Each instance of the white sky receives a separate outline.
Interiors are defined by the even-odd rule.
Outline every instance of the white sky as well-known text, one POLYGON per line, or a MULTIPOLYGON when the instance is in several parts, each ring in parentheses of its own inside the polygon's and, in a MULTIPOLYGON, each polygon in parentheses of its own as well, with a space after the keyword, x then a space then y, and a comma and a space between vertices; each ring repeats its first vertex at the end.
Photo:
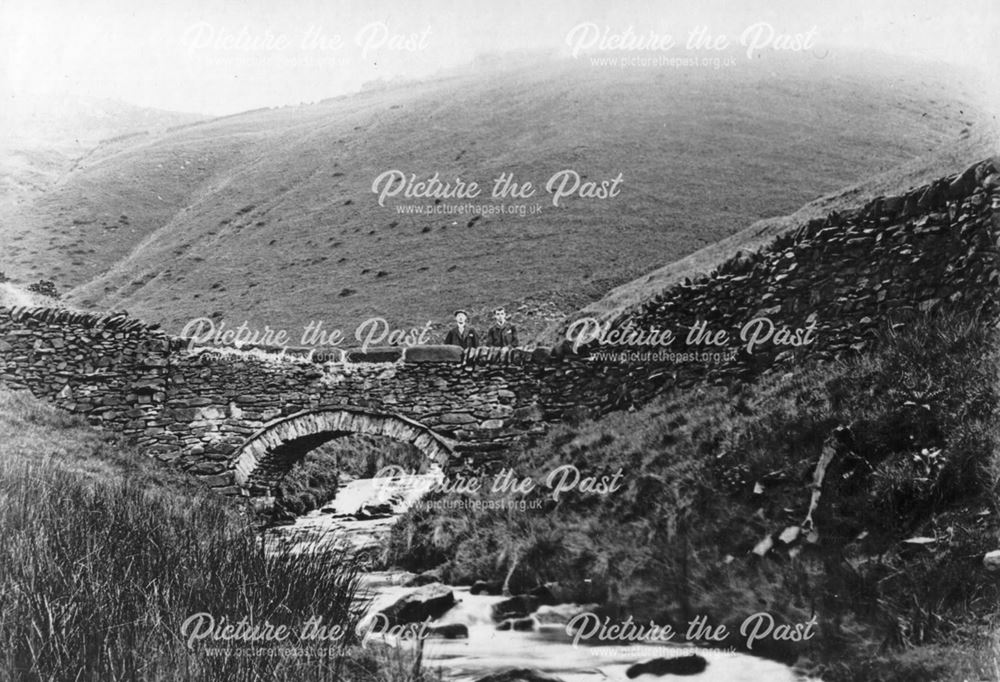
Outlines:
POLYGON ((0 0, 0 92, 6 102, 22 93, 64 93, 115 98, 143 106, 215 114, 322 99, 358 89, 362 83, 379 78, 417 77, 469 62, 478 54, 544 48, 568 52, 567 33, 583 21, 618 34, 630 26, 636 34, 671 33, 679 38, 681 52, 687 32, 699 24, 737 40, 747 25, 767 21, 777 32, 802 33, 816 27, 816 50, 857 47, 953 63, 1000 77, 1000 4, 991 0, 958 3, 945 0, 758 1, 681 3, 668 0, 586 1, 490 0, 163 0, 144 6, 137 0, 0 0), (340 48, 324 50, 307 41, 319 34, 328 39, 341 36, 340 48), (366 38, 371 41, 367 52, 361 45, 366 38), (397 45, 395 34, 409 40, 397 45))

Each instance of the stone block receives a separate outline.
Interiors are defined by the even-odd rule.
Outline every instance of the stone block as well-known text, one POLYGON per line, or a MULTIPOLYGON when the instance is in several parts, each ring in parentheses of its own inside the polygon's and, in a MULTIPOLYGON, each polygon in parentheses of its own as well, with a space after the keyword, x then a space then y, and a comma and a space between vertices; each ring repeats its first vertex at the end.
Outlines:
POLYGON ((384 347, 372 347, 365 350, 357 349, 350 349, 346 351, 346 357, 348 362, 353 363, 394 363, 400 360, 403 355, 403 349, 399 347, 389 346, 384 347))
POLYGON ((531 353, 531 361, 538 364, 544 364, 550 361, 553 355, 553 350, 548 347, 537 347, 531 353))
POLYGON ((224 473, 198 477, 207 485, 214 488, 221 486, 226 486, 230 485, 234 482, 233 473, 231 472, 224 473))
POLYGON ((461 348, 457 346, 445 345, 424 345, 408 347, 403 351, 403 362, 437 362, 460 363, 463 357, 463 353, 461 348))
POLYGON ((477 421, 473 416, 467 413, 456 413, 447 413, 441 416, 441 423, 448 424, 465 424, 476 423, 477 421))

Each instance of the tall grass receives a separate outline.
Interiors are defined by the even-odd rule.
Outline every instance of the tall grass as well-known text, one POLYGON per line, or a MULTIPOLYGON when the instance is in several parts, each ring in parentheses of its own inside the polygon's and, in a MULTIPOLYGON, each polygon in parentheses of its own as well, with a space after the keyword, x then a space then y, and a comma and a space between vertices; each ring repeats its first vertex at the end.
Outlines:
POLYGON ((119 448, 72 419, 20 394, 0 393, 0 470, 0 679, 49 681, 78 680, 405 680, 407 654, 362 647, 353 633, 361 615, 356 598, 358 575, 355 563, 335 551, 313 556, 267 552, 242 513, 224 500, 190 487, 179 475, 154 467, 137 452, 119 448), (253 624, 288 625, 291 635, 286 641, 253 643, 201 640, 189 647, 181 628, 185 620, 196 613, 209 613, 218 623, 246 618, 253 624), (310 617, 343 626, 350 635, 331 641, 305 641, 298 635, 310 617), (102 448, 117 453, 117 457, 104 456, 102 448))

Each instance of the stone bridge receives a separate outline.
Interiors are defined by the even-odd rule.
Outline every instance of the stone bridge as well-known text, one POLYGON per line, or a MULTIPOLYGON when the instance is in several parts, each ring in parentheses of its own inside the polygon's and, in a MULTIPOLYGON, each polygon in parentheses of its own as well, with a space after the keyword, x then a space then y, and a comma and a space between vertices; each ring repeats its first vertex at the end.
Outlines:
POLYGON ((311 450, 333 439, 354 434, 363 434, 383 436, 412 445, 430 460, 444 467, 448 466, 453 456, 453 444, 428 427, 413 420, 390 413, 351 407, 341 407, 302 411, 276 420, 262 427, 235 451, 232 458, 236 484, 243 486, 278 479, 311 450))
POLYGON ((399 347, 328 352, 320 358, 310 349, 199 347, 124 315, 101 316, 56 309, 0 309, 0 382, 24 388, 67 409, 84 415, 91 423, 120 432, 163 461, 176 463, 226 494, 265 494, 305 453, 334 438, 352 434, 380 435, 410 444, 444 467, 483 466, 497 460, 512 442, 543 431, 547 423, 562 420, 588 405, 599 410, 614 409, 605 390, 585 396, 594 376, 583 357, 557 357, 548 349, 477 349, 465 352, 454 346, 399 347))
POLYGON ((190 347, 189 342, 121 314, 97 315, 50 308, 0 309, 0 383, 23 388, 134 440, 149 454, 182 467, 225 494, 266 495, 295 462, 321 443, 352 433, 375 434, 407 442, 445 466, 493 466, 513 443, 543 433, 549 424, 643 404, 667 388, 709 380, 739 380, 776 367, 785 372, 807 358, 822 359, 862 351, 877 338, 880 323, 956 309, 997 319, 1000 283, 1000 176, 989 160, 900 196, 879 198, 858 209, 811 222, 756 253, 735 256, 713 272, 642 301, 611 323, 614 329, 675 328, 679 341, 666 349, 641 349, 639 356, 609 358, 601 353, 623 351, 593 342, 573 352, 566 347, 525 349, 487 348, 464 351, 451 345, 335 351, 332 358, 304 349, 190 347), (740 330, 749 319, 767 316, 778 328, 802 329, 815 319, 815 342, 798 348, 772 342, 741 348, 740 330), (732 352, 721 362, 684 361, 680 354, 707 348, 685 345, 686 330, 699 321, 730 334, 732 352))

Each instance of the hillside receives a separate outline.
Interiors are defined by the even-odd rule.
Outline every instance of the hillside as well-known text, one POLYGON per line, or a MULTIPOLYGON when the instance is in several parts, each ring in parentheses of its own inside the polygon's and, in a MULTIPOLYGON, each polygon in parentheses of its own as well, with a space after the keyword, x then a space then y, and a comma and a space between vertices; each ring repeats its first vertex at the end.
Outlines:
POLYGON ((56 184, 76 167, 79 161, 100 147, 111 148, 122 143, 173 127, 206 119, 202 115, 167 111, 135 106, 112 99, 63 95, 38 95, 8 98, 0 112, 0 127, 5 134, 0 140, 0 217, 16 210, 56 184))
POLYGON ((418 84, 391 86, 306 106, 251 112, 103 145, 46 193, 0 217, 0 268, 22 283, 52 278, 74 306, 123 309, 176 331, 189 318, 206 315, 296 330, 314 318, 348 330, 370 315, 382 315, 395 325, 423 325, 429 318, 442 323, 458 305, 479 313, 498 303, 546 311, 539 318, 515 318, 528 332, 603 295, 607 290, 727 237, 762 219, 785 215, 819 196, 981 134, 989 119, 975 107, 976 93, 943 70, 870 55, 839 54, 825 59, 761 59, 724 69, 611 69, 570 61, 549 61, 486 72, 456 73, 418 84), (398 205, 425 205, 427 200, 389 199, 382 208, 370 188, 375 176, 394 168, 425 178, 476 180, 485 186, 502 171, 542 186, 553 173, 568 167, 594 181, 623 176, 621 196, 607 200, 571 198, 555 209, 544 192, 525 203, 544 205, 539 215, 499 215, 472 221, 469 216, 398 214, 398 205))
POLYGON ((911 189, 927 184, 942 175, 962 171, 971 161, 1000 154, 1000 130, 991 122, 973 134, 965 135, 953 144, 809 202, 789 215, 763 219, 716 243, 704 247, 676 261, 668 263, 634 280, 619 285, 572 315, 570 320, 554 322, 538 336, 540 341, 551 343, 561 341, 568 322, 584 317, 591 317, 603 322, 622 318, 630 314, 644 303, 685 279, 710 272, 739 251, 747 253, 763 248, 778 235, 794 231, 812 220, 824 217, 833 211, 849 210, 881 196, 900 195, 911 189))

